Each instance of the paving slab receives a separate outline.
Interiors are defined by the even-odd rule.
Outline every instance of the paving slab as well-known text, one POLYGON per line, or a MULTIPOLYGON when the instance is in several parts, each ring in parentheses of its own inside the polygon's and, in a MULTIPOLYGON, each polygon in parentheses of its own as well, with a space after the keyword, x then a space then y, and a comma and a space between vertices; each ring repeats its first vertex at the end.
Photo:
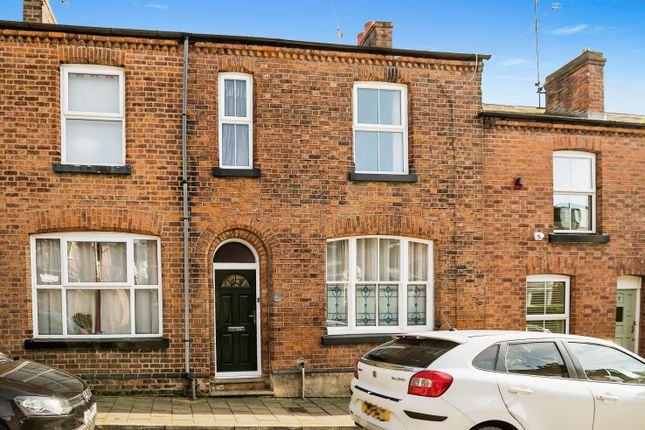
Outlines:
POLYGON ((261 397, 229 397, 188 400, 183 398, 123 396, 99 396, 98 401, 97 430, 186 430, 190 429, 207 430, 336 430, 356 429, 348 411, 349 398, 324 398, 292 399, 261 397))

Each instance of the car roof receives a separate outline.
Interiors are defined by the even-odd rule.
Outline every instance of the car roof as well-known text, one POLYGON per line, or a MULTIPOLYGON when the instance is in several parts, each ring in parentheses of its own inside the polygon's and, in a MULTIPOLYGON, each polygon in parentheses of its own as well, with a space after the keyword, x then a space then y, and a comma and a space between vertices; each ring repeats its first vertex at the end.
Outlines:
POLYGON ((458 343, 467 343, 479 340, 482 340, 488 343, 519 340, 530 339, 554 339, 573 340, 608 344, 612 343, 603 339, 582 336, 544 332, 501 330, 452 330, 450 331, 423 331, 403 334, 402 337, 407 337, 411 336, 416 337, 434 338, 452 341, 458 343))

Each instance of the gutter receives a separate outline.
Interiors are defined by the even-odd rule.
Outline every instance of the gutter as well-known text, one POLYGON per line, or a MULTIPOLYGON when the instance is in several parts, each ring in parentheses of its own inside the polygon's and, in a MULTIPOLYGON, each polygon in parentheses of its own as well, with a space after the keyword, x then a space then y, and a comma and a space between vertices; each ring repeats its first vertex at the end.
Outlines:
POLYGON ((645 130, 645 121, 641 123, 623 121, 599 119, 576 117, 563 116, 559 115, 526 113, 499 111, 481 111, 477 116, 484 118, 494 118, 509 119, 524 120, 536 122, 559 123, 592 126, 599 126, 625 128, 632 128, 645 130))
POLYGON ((183 65, 182 88, 182 174, 181 184, 182 186, 183 226, 183 282, 184 304, 184 350, 185 372, 186 378, 190 380, 190 394, 193 400, 196 396, 196 390, 195 377, 191 374, 190 357, 190 323, 189 266, 190 262, 189 255, 189 221, 190 223, 188 200, 187 146, 187 107, 188 71, 189 36, 185 34, 183 42, 183 65))
POLYGON ((112 28, 54 24, 49 24, 0 20, 0 29, 41 31, 45 32, 79 34, 121 37, 134 37, 156 39, 176 40, 180 41, 189 36, 193 42, 197 41, 218 43, 263 46, 330 51, 364 54, 374 54, 386 56, 398 56, 474 62, 490 59, 490 54, 460 53, 399 49, 340 44, 299 41, 283 39, 244 36, 216 35, 168 31, 112 28))

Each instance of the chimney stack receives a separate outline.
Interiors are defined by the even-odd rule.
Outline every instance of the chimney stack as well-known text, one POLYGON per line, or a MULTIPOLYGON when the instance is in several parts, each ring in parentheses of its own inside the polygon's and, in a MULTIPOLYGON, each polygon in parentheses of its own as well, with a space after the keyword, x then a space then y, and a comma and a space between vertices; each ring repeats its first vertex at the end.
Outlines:
POLYGON ((57 24, 52 10, 48 0, 23 0, 23 22, 57 24))
POLYGON ((547 77, 545 81, 546 101, 546 113, 563 114, 592 118, 604 118, 604 66, 606 62, 602 52, 589 50, 585 48, 579 56, 547 77))
POLYGON ((392 32, 393 26, 392 22, 386 21, 370 21, 365 24, 364 31, 357 35, 357 44, 360 46, 364 46, 388 48, 392 48, 392 32))

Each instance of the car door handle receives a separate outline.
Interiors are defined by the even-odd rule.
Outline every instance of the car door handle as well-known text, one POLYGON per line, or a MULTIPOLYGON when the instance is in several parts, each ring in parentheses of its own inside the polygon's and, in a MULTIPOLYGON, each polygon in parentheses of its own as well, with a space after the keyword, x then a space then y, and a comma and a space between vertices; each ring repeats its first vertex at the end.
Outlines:
POLYGON ((509 393, 516 394, 520 394, 529 395, 533 393, 533 390, 528 388, 522 387, 511 387, 508 389, 509 393))
POLYGON ((606 394, 604 395, 599 395, 595 396, 596 399, 602 401, 612 402, 616 402, 619 401, 619 397, 611 395, 606 394))

